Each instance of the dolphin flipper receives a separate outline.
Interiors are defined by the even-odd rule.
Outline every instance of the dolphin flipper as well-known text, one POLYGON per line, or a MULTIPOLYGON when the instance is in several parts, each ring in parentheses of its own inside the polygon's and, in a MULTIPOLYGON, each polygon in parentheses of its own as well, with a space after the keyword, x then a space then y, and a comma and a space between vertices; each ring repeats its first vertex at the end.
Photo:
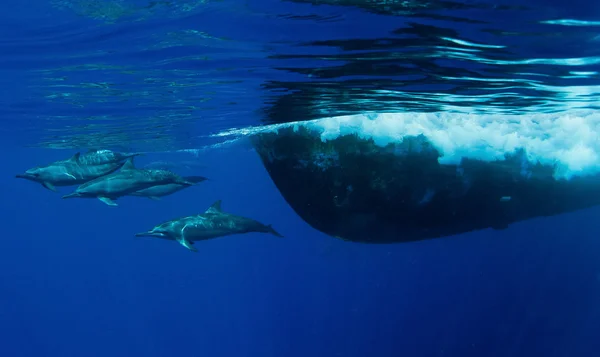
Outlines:
POLYGON ((50 183, 46 182, 41 182, 42 186, 54 192, 58 192, 58 191, 55 186, 50 183))
POLYGON ((100 201, 110 206, 118 206, 118 204, 111 199, 107 197, 103 197, 99 196, 101 197, 97 197, 100 201))
POLYGON ((189 250, 193 252, 197 252, 198 250, 191 244, 194 244, 183 237, 181 237, 176 240, 180 243, 180 244, 189 250))

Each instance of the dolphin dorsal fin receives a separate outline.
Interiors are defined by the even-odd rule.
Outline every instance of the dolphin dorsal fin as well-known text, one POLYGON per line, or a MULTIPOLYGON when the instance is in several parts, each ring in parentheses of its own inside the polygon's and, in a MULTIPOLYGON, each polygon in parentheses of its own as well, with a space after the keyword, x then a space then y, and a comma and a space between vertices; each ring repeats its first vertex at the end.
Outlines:
POLYGON ((126 159, 125 162, 121 168, 121 170, 134 170, 135 168, 135 166, 133 161, 134 157, 130 157, 126 159))
POLYGON ((218 200, 212 204, 205 212, 206 213, 222 213, 221 204, 221 200, 218 200))
POLYGON ((78 152, 74 154, 70 159, 70 160, 75 162, 79 162, 80 154, 80 152, 78 152))

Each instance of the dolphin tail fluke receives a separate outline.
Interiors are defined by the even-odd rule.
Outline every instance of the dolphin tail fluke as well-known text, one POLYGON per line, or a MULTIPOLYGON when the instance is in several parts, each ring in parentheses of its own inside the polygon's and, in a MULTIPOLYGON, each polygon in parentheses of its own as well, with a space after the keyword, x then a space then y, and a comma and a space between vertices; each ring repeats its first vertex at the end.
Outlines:
POLYGON ((195 184, 208 180, 208 178, 201 176, 186 176, 182 178, 187 182, 191 182, 195 184))
POLYGON ((266 225, 267 231, 267 233, 269 233, 276 236, 277 237, 283 238, 284 236, 279 233, 274 229, 273 229, 271 225, 266 225))

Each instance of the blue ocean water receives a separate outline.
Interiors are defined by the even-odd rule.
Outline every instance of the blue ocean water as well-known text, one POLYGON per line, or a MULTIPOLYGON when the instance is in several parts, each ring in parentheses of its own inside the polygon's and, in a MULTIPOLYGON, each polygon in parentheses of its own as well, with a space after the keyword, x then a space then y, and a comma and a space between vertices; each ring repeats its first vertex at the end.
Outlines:
MULTIPOLYGON (((348 54, 368 53, 359 42, 320 48, 317 42, 372 39, 414 21, 359 6, 311 5, 305 2, 265 1, 250 2, 40 1, 20 2, 6 1, 0 23, 0 70, 3 168, 0 179, 4 194, 0 208, 3 225, 0 254, 0 353, 4 356, 309 356, 595 356, 600 350, 600 230, 596 223, 600 208, 519 223, 503 231, 484 231, 416 243, 387 245, 349 243, 322 234, 304 223, 282 198, 255 153, 243 142, 224 146, 211 134, 258 124, 299 120, 269 115, 268 108, 281 94, 314 88, 299 68, 308 68, 316 90, 331 93, 330 102, 318 107, 330 115, 394 106, 386 96, 366 104, 347 89, 427 91, 467 96, 491 89, 473 84, 432 80, 462 67, 461 77, 483 64, 433 63, 414 57, 417 78, 395 76, 392 83, 377 82, 374 89, 352 80, 389 78, 379 62, 364 70, 351 65, 325 70, 348 54), (147 150, 136 163, 141 166, 162 161, 180 163, 175 170, 210 177, 210 181, 157 201, 134 197, 120 198, 118 207, 109 207, 96 200, 61 200, 59 195, 33 183, 14 179, 15 174, 33 166, 65 158, 80 150, 102 147, 147 150), (285 238, 253 233, 196 243, 199 253, 192 254, 175 242, 135 238, 134 234, 165 220, 203 211, 220 198, 225 210, 272 224, 285 238), (322 84, 346 80, 339 87, 322 84), (345 92, 348 102, 339 99, 338 92, 345 92)), ((523 53, 492 53, 498 61, 519 58, 587 58, 590 62, 569 71, 594 72, 598 27, 565 27, 552 33, 553 42, 538 40, 535 50, 518 43, 544 37, 527 17, 492 18, 485 7, 467 11, 467 18, 506 24, 506 31, 527 32, 530 25, 532 36, 511 39, 523 53)), ((529 3, 543 19, 572 18, 589 21, 600 18, 600 7, 584 2, 529 3)), ((553 77, 541 82, 545 86, 593 85, 598 79, 591 74, 565 80, 564 65, 526 67, 519 62, 509 71, 486 68, 498 76, 534 70, 553 77)), ((522 87, 534 106, 543 99, 597 105, 597 97, 554 98, 552 92, 522 87)), ((470 31, 458 22, 459 34, 484 43, 491 38, 470 31)), ((499 101, 513 111, 513 104, 501 95, 479 103, 484 108, 499 101)), ((314 100, 308 93, 295 103, 314 100)), ((417 103, 427 109, 432 101, 422 100, 417 103)))

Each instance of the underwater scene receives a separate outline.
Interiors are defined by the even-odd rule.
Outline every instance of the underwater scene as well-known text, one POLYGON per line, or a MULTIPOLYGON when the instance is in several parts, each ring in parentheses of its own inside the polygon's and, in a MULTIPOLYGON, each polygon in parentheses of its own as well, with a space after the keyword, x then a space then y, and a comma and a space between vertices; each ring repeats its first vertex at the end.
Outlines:
POLYGON ((186 356, 237 357, 532 357, 600 356, 600 3, 587 0, 255 0, 4 0, 0 17, 0 148, 3 152, 0 255, 0 356, 149 357, 186 356))

